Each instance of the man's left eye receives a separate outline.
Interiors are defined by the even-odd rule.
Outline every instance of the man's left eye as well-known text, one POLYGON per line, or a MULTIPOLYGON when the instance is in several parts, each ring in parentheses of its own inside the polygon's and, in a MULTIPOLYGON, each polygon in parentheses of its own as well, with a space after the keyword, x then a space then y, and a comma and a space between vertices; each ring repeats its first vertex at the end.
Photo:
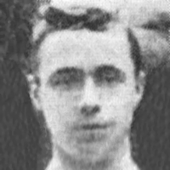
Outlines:
POLYGON ((101 76, 99 80, 101 83, 108 83, 108 84, 116 82, 117 79, 115 75, 111 74, 107 74, 105 75, 106 74, 102 75, 101 76))
POLYGON ((117 78, 113 75, 106 75, 102 76, 101 80, 102 82, 113 83, 116 79, 117 78))
POLYGON ((112 72, 100 72, 95 74, 95 79, 97 83, 102 84, 110 84, 114 83, 118 81, 118 76, 112 72))
POLYGON ((77 84, 81 81, 78 77, 74 76, 67 76, 69 77, 65 77, 59 81, 62 81, 60 83, 64 85, 69 86, 77 84))

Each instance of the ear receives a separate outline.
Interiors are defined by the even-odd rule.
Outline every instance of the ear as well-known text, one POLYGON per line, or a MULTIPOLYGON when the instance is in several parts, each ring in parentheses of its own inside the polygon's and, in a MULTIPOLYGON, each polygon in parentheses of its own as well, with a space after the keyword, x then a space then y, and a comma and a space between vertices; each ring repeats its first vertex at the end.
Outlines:
POLYGON ((145 71, 140 71, 136 81, 136 88, 138 89, 136 89, 138 93, 142 93, 143 94, 146 81, 146 73, 143 72, 145 71))
POLYGON ((142 71, 141 70, 137 78, 136 79, 136 90, 135 97, 134 97, 136 105, 140 102, 143 96, 145 86, 146 82, 146 73, 145 73, 142 71))
POLYGON ((41 104, 39 96, 39 85, 40 87, 39 78, 37 76, 30 74, 26 76, 29 86, 29 92, 32 103, 37 110, 41 110, 41 104))

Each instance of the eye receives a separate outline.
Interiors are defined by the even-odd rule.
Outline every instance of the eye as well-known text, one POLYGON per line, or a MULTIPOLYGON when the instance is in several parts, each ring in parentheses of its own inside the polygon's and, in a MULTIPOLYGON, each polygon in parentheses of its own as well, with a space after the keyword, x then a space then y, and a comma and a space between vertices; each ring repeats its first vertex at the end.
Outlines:
POLYGON ((83 81, 83 75, 81 73, 73 72, 68 72, 66 73, 58 74, 52 78, 51 83, 53 87, 68 88, 74 88, 74 87, 76 88, 81 85, 82 85, 83 81))
POLYGON ((114 72, 106 71, 102 71, 104 72, 99 72, 97 73, 95 78, 98 83, 103 84, 110 84, 118 82, 118 77, 114 72))
POLYGON ((75 75, 64 75, 60 76, 56 82, 56 85, 59 85, 70 86, 78 83, 82 80, 80 78, 75 75))
POLYGON ((118 69, 113 66, 100 66, 102 67, 98 67, 95 72, 94 75, 94 76, 96 83, 98 83, 102 85, 102 84, 111 85, 116 83, 120 83, 125 81, 125 76, 124 72, 123 72, 119 69, 118 69))
POLYGON ((110 83, 108 84, 115 82, 116 80, 116 76, 113 74, 109 73, 105 73, 101 75, 100 81, 104 83, 110 83))
POLYGON ((113 75, 102 75, 102 81, 109 83, 111 83, 116 80, 116 77, 113 75))

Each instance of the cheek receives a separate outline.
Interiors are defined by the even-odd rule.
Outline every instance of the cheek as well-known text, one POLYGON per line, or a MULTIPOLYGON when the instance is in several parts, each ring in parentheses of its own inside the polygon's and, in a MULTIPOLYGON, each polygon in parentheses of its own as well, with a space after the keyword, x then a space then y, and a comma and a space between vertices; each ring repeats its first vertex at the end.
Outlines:
POLYGON ((124 89, 122 88, 115 90, 108 90, 106 94, 106 91, 102 93, 101 97, 102 99, 101 104, 102 102, 102 116, 105 117, 103 118, 108 120, 111 119, 116 122, 119 123, 124 124, 128 124, 131 122, 133 114, 134 107, 133 96, 133 90, 124 88, 124 89))
POLYGON ((73 119, 74 119, 75 115, 74 110, 75 100, 77 101, 73 95, 71 94, 65 93, 59 92, 61 91, 56 91, 46 88, 47 89, 42 89, 40 93, 41 105, 43 111, 46 118, 48 124, 55 126, 55 127, 62 126, 66 123, 73 119))

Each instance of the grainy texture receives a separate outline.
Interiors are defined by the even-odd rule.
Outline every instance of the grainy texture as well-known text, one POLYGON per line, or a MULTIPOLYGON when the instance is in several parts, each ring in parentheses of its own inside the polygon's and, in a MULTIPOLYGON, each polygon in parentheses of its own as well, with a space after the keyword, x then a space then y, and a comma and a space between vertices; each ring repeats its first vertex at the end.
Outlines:
POLYGON ((33 0, 27 1, 29 0, 20 1, 22 0, 0 0, 0 54, 3 54, 0 56, 1 60, 2 58, 15 60, 20 61, 23 59, 23 56, 28 56, 28 50, 30 46, 30 42, 29 41, 31 33, 31 24, 30 20, 32 16, 33 12, 35 8, 35 3, 34 5, 33 0))
MULTIPOLYGON (((34 9, 34 5, 31 0, 19 1, 0 0, 0 59, 4 59, 5 61, 0 61, 0 170, 36 170, 37 166, 38 154, 41 152, 39 140, 42 134, 43 134, 32 107, 28 93, 28 88, 25 79, 22 74, 18 64, 22 59, 22 58, 25 53, 25 49, 29 48, 29 44, 28 40, 31 32, 31 25, 28 21, 32 12, 34 9), (7 61, 9 60, 14 60, 17 62, 7 61)), ((170 170, 170 164, 169 159, 170 157, 170 152, 168 151, 170 139, 170 135, 169 131, 170 127, 170 116, 169 112, 170 108, 170 92, 169 80, 170 72, 169 68, 157 68, 148 74, 148 82, 144 99, 135 114, 135 120, 132 129, 133 134, 134 158, 143 169, 144 170, 170 170)))
POLYGON ((134 153, 134 157, 135 159, 144 170, 152 170, 150 169, 159 170, 170 170, 170 160, 169 162, 170 154, 169 146, 170 140, 170 113, 170 82, 169 78, 170 74, 170 69, 165 67, 154 68, 148 75, 147 84, 144 97, 139 107, 136 111, 134 117, 134 122, 132 126, 132 132, 135 134, 132 138, 135 155, 134 153))
POLYGON ((40 127, 32 108, 28 92, 28 89, 25 78, 23 76, 18 66, 15 62, 10 61, 0 62, 0 170, 36 170, 37 164, 38 153, 42 150, 40 148, 39 141, 41 134, 40 127))

